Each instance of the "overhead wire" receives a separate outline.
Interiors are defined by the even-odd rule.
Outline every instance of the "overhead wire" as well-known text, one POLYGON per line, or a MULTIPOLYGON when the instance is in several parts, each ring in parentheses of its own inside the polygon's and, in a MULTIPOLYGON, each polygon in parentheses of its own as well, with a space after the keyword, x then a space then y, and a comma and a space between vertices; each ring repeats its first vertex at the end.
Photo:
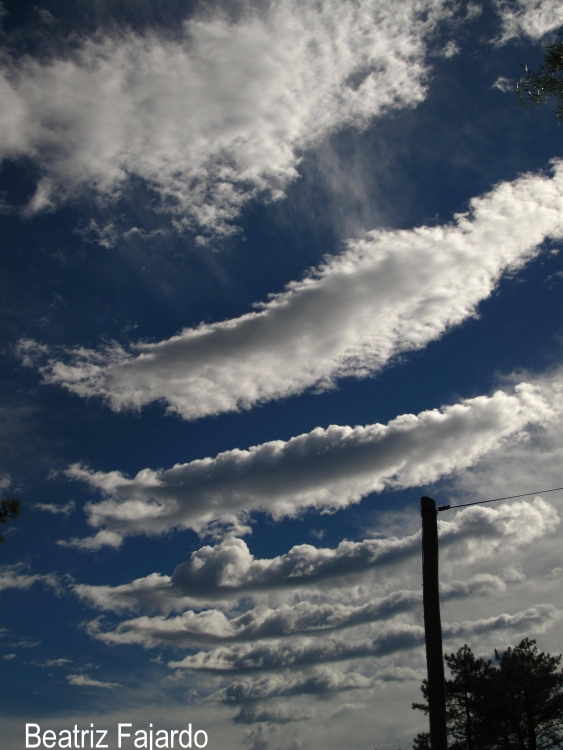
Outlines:
POLYGON ((466 503, 452 506, 450 505, 445 505, 437 507, 437 511, 446 511, 444 510, 459 508, 505 500, 547 493, 556 491, 563 490, 563 487, 542 490, 510 496, 466 503))

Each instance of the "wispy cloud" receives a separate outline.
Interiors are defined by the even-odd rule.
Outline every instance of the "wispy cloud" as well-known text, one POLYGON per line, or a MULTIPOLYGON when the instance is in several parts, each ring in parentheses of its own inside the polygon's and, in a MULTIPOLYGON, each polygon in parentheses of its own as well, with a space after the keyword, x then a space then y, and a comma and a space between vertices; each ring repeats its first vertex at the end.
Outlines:
POLYGON ((52 503, 34 503, 32 507, 37 510, 48 512, 54 514, 61 514, 67 516, 71 515, 75 509, 75 504, 72 500, 67 503, 63 505, 59 505, 52 503))
POLYGON ((309 388, 328 389, 344 376, 364 377, 376 373, 402 353, 422 348, 474 314, 479 303, 490 295, 504 272, 517 270, 538 253, 545 239, 563 237, 563 162, 554 162, 553 176, 526 175, 511 183, 501 183, 489 193, 472 201, 469 213, 456 216, 453 224, 400 231, 377 230, 349 243, 343 254, 330 258, 255 311, 220 323, 204 324, 157 343, 137 343, 128 351, 117 345, 101 350, 75 349, 62 359, 52 358, 42 365, 46 349, 27 339, 20 342, 20 354, 25 364, 37 363, 47 383, 58 384, 83 397, 101 396, 116 410, 137 409, 153 401, 166 402, 168 410, 188 419, 249 408, 253 405, 299 393, 309 388))
POLYGON ((500 16, 502 23, 502 33, 498 42, 502 44, 512 39, 520 37, 527 37, 537 41, 547 34, 560 28, 563 23, 563 18, 560 0, 495 0, 496 9, 500 16))
POLYGON ((9 589, 14 589, 27 590, 36 583, 42 583, 58 592, 62 590, 61 583, 58 576, 54 573, 44 574, 27 574, 28 566, 22 563, 15 563, 17 564, 2 566, 0 568, 0 592, 9 589))
MULTIPOLYGON (((382 598, 359 605, 346 605, 340 602, 326 602, 319 604, 308 601, 301 601, 292 605, 285 604, 275 609, 261 605, 230 619, 221 610, 206 610, 196 613, 190 610, 177 617, 167 618, 162 616, 150 617, 145 616, 122 622, 113 631, 101 630, 99 618, 87 626, 88 633, 95 638, 111 645, 139 644, 147 648, 167 646, 178 648, 190 647, 198 643, 216 641, 244 641, 317 632, 328 632, 391 619, 399 614, 407 613, 420 608, 422 601, 422 591, 398 590, 382 598)), ((479 573, 467 582, 456 581, 442 586, 441 601, 501 592, 506 589, 506 584, 502 577, 479 573)))
POLYGON ((114 689, 122 686, 120 683, 101 681, 93 679, 84 674, 76 674, 74 675, 67 675, 67 679, 70 685, 85 687, 92 687, 110 689, 114 689))
POLYGON ((295 176, 300 153, 336 129, 348 126, 363 128, 373 117, 387 109, 414 105, 424 98, 426 37, 440 19, 450 14, 446 1, 366 0, 351 4, 330 0, 316 4, 283 0, 257 11, 256 3, 242 3, 238 20, 233 22, 209 9, 207 14, 188 20, 174 38, 147 31, 143 36, 125 32, 86 39, 63 58, 40 62, 28 57, 1 67, 0 92, 4 104, 0 118, 0 157, 30 156, 44 174, 26 211, 48 210, 74 192, 89 188, 105 197, 117 198, 131 177, 144 180, 160 200, 160 207, 172 213, 176 227, 199 230, 199 237, 228 235, 241 208, 252 198, 278 199, 295 176))
MULTIPOLYGON (((421 626, 398 622, 386 624, 374 638, 347 639, 333 638, 299 638, 291 641, 279 640, 259 641, 252 644, 240 644, 203 651, 169 663, 170 668, 215 671, 234 671, 267 670, 365 658, 378 657, 417 647, 424 642, 424 630, 421 626)), ((444 623, 442 636, 446 639, 464 637, 496 630, 510 629, 519 632, 533 626, 540 629, 548 627, 551 622, 563 616, 563 611, 550 604, 539 604, 524 611, 471 621, 450 624, 444 623)))

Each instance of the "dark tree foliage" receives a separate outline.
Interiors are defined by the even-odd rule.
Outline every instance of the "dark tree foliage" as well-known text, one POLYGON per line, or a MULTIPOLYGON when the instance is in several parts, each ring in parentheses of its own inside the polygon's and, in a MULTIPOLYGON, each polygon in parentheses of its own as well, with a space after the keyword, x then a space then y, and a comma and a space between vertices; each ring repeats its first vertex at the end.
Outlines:
POLYGON ((557 670, 562 659, 561 655, 555 657, 539 652, 534 641, 526 638, 519 645, 504 652, 494 651, 499 664, 496 683, 496 695, 501 720, 502 742, 497 742, 496 747, 518 748, 522 750, 542 750, 559 746, 563 743, 563 674, 557 670))
MULTIPOLYGON (((0 524, 4 524, 18 517, 21 511, 21 503, 19 499, 15 498, 3 498, 0 502, 0 524)), ((0 543, 4 542, 4 535, 0 534, 0 543)))
MULTIPOLYGON (((534 641, 526 638, 519 645, 504 652, 494 651, 499 666, 493 666, 490 661, 476 658, 466 644, 457 653, 444 656, 453 678, 446 681, 446 716, 448 731, 448 745, 451 750, 549 750, 563 745, 563 675, 558 669, 562 656, 555 657, 539 652, 534 641)), ((430 750, 429 735, 421 732, 414 740, 413 750, 430 750)), ((428 713, 426 680, 421 687, 425 703, 413 703, 413 708, 428 713)))
POLYGON ((525 73, 516 84, 516 92, 520 105, 527 108, 532 104, 539 105, 552 97, 555 101, 554 110, 559 121, 563 121, 563 41, 546 48, 543 63, 536 72, 524 65, 525 73))

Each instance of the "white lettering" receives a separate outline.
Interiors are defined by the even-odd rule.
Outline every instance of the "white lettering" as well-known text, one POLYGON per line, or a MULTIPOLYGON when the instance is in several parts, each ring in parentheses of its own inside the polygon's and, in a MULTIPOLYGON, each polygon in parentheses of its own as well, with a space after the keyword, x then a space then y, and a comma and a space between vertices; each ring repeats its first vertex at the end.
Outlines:
POLYGON ((197 748, 205 748, 207 744, 208 740, 208 736, 206 732, 203 730, 199 730, 195 733, 194 740, 195 744, 197 748), (201 734, 205 737, 203 744, 199 744, 197 739, 199 734, 201 734))
POLYGON ((191 742, 192 738, 191 734, 192 730, 192 726, 190 722, 188 730, 182 730, 179 734, 179 741, 182 748, 191 748, 191 742), (188 744, 184 745, 182 741, 182 735, 184 734, 188 734, 188 744))
MULTIPOLYGON (((100 734, 102 735, 97 742, 95 747, 98 748, 103 748, 107 749, 109 745, 105 744, 101 744, 102 742, 105 738, 108 733, 108 730, 95 730, 96 734, 100 734)), ((128 735, 123 735, 126 736, 130 736, 128 735)), ((121 745, 118 746, 121 747, 121 745)))
POLYGON ((43 743, 44 747, 49 748, 53 748, 56 743, 56 733, 52 730, 46 730, 43 735, 43 743))
POLYGON ((36 748, 41 745, 40 730, 40 725, 32 723, 30 724, 26 724, 26 748, 36 748), (29 740, 33 738, 37 738, 37 744, 29 744, 29 740), (34 727, 36 731, 34 733, 30 734, 30 728, 34 727))
POLYGON ((157 730, 155 737, 155 744, 156 748, 169 748, 168 741, 168 732, 165 730, 157 730))
POLYGON ((72 738, 70 730, 60 730, 59 735, 59 740, 58 742, 59 748, 72 748, 72 738))
POLYGON ((134 744, 136 748, 148 748, 147 741, 147 734, 145 730, 136 730, 135 735, 136 739, 134 740, 134 744), (136 735, 143 735, 139 737, 136 735), (144 744, 139 744, 142 742, 144 744))
POLYGON ((130 727, 133 725, 130 723, 121 723, 119 724, 118 725, 118 748, 121 748, 121 741, 122 737, 130 737, 130 734, 122 733, 121 727, 130 727))
POLYGON ((174 736, 175 734, 179 734, 179 730, 171 730, 171 748, 174 748, 174 736))

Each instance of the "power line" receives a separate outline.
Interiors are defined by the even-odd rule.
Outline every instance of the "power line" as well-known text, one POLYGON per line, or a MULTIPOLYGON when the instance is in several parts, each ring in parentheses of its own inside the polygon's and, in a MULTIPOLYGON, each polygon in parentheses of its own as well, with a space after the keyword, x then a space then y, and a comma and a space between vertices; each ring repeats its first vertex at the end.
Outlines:
POLYGON ((457 505, 453 506, 447 505, 437 507, 437 511, 444 511, 450 509, 465 507, 494 502, 502 500, 512 499, 534 495, 547 493, 556 491, 563 490, 563 486, 559 488, 556 488, 532 492, 499 498, 492 499, 457 505))

